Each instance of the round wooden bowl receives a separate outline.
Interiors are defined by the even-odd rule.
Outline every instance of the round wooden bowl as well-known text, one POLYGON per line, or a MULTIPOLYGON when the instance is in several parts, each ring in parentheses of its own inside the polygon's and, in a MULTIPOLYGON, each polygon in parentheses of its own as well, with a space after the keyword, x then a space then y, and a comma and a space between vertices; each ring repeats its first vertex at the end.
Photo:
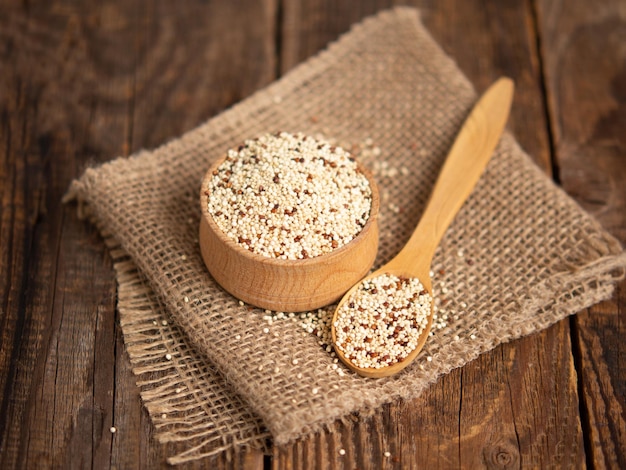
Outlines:
POLYGON ((375 183, 370 173, 361 169, 369 182, 372 194, 370 216, 362 230, 351 242, 324 255, 300 260, 290 260, 271 258, 249 251, 227 236, 217 225, 208 211, 208 196, 205 191, 215 169, 222 163, 223 158, 210 167, 203 180, 200 195, 200 202, 202 214, 199 230, 199 240, 202 257, 211 275, 225 290, 246 303, 269 310, 287 312, 298 312, 316 309, 337 301, 357 282, 368 273, 376 257, 378 246, 378 228, 379 194, 375 183))

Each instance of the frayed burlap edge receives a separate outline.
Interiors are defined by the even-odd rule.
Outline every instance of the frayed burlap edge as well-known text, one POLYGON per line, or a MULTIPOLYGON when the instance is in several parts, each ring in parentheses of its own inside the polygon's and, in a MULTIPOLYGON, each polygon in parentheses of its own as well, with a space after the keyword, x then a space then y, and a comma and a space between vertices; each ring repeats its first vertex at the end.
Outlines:
POLYGON ((270 435, 259 418, 240 402, 240 397, 230 390, 221 375, 187 343, 184 333, 168 320, 169 316, 140 275, 132 260, 115 263, 118 286, 120 320, 127 352, 141 391, 141 398, 151 418, 159 442, 164 443, 182 444, 186 449, 167 458, 170 464, 179 464, 227 452, 227 456, 246 447, 257 449, 267 453, 270 435), (229 420, 234 432, 224 434, 220 425, 225 420, 229 420), (163 356, 172 357, 166 364, 161 360, 163 356))
POLYGON ((167 460, 170 465, 178 465, 216 456, 224 452, 228 461, 235 453, 247 448, 256 449, 266 454, 270 453, 271 435, 262 422, 230 387, 220 372, 204 357, 191 347, 183 331, 172 322, 166 308, 155 294, 132 260, 111 234, 101 227, 91 214, 85 201, 71 189, 64 198, 63 202, 78 201, 77 212, 80 219, 88 218, 98 229, 108 249, 113 262, 117 284, 117 306, 125 347, 140 394, 141 399, 150 417, 157 440, 164 445, 172 444, 167 460), (219 424, 228 421, 228 433, 224 433, 225 427, 219 424), (163 357, 171 358, 163 363, 163 357))

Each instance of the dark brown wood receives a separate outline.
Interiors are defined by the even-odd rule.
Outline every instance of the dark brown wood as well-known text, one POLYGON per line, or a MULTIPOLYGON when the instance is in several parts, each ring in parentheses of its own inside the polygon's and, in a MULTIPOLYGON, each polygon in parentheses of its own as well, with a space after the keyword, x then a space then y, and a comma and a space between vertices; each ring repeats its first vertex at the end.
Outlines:
MULTIPOLYGON (((76 217, 75 209, 59 202, 69 184, 87 166, 158 145, 185 132, 273 80, 324 47, 360 19, 396 2, 377 0, 350 2, 327 0, 200 1, 171 2, 154 0, 93 2, 0 0, 0 437, 0 468, 164 468, 174 444, 160 445, 141 401, 115 318, 115 280, 110 258, 96 230, 76 217)), ((536 335, 501 346, 441 379, 418 399, 387 406, 368 420, 337 425, 337 430, 276 449, 270 458, 253 451, 209 459, 185 467, 305 469, 453 467, 486 468, 626 467, 626 371, 623 342, 626 283, 622 283, 612 299, 536 335)), ((555 178, 612 233, 626 243, 625 84, 625 16, 621 0, 582 1, 415 0, 428 29, 480 91, 500 75, 512 76, 518 86, 509 127, 545 172, 556 170, 555 178)))
MULTIPOLYGON (((626 50, 623 46, 626 39, 626 19, 622 3, 603 0, 592 4, 578 0, 569 2, 538 1, 539 32, 541 37, 546 89, 551 111, 551 124, 554 136, 556 161, 562 187, 622 242, 626 243, 626 111, 626 50)), ((588 463, 599 468, 626 468, 626 381, 624 377, 626 364, 623 360, 626 350, 624 339, 626 332, 626 282, 621 282, 613 298, 577 315, 573 321, 575 350, 582 395, 582 419, 586 437, 588 463)))
POLYGON ((2 342, 0 348, 2 379, 0 466, 7 468, 59 466, 63 462, 81 463, 103 453, 102 431, 112 414, 112 399, 100 387, 111 389, 115 380, 110 359, 95 369, 94 362, 112 354, 115 288, 110 262, 95 230, 77 221, 75 216, 60 200, 70 181, 85 164, 77 156, 85 142, 81 120, 70 118, 76 111, 74 97, 59 92, 58 76, 63 65, 46 55, 54 43, 66 55, 56 17, 44 22, 40 13, 28 15, 20 7, 2 6, 4 14, 0 28, 3 32, 2 85, 2 218, 0 233, 2 256, 2 288, 9 288, 2 304, 2 342), (97 373, 98 389, 94 386, 97 373))

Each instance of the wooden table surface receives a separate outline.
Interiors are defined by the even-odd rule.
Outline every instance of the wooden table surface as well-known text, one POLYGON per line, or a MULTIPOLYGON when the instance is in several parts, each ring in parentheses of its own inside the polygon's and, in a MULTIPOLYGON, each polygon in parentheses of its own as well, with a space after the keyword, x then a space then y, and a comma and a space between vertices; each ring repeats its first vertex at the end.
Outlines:
MULTIPOLYGON (((0 0, 0 468, 165 468, 168 448, 157 442, 130 369, 116 314, 116 285, 111 261, 97 230, 77 217, 76 207, 60 203, 69 183, 88 166, 158 145, 194 127, 277 78, 325 46, 361 18, 391 5, 388 1, 287 0, 227 1, 191 0, 84 0, 0 0), (123 433, 109 433, 113 421, 123 433)), ((474 468, 563 467, 626 468, 626 282, 620 283, 613 298, 534 335, 502 346, 442 378, 419 399, 386 407, 371 420, 337 436, 322 435, 274 450, 270 457, 250 450, 229 458, 224 455, 195 464, 200 468, 347 468, 474 468)), ((622 0, 416 0, 427 28, 480 91, 501 74, 511 76, 518 85, 509 126, 536 163, 622 242, 626 243, 626 3, 622 0)))

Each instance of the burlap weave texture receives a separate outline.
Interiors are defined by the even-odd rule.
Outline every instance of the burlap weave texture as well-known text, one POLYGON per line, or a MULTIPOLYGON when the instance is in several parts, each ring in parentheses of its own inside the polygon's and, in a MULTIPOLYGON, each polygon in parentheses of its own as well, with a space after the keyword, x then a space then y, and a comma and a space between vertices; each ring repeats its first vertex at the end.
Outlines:
POLYGON ((189 439, 189 451, 172 459, 175 464, 228 446, 259 443, 269 434, 279 444, 318 430, 355 411, 367 412, 397 398, 412 398, 440 376, 499 344, 542 329, 567 316, 610 296, 626 260, 619 243, 537 169, 511 136, 505 134, 480 182, 446 234, 432 264, 434 295, 441 299, 439 317, 446 315, 446 326, 435 330, 417 361, 403 373, 386 379, 364 379, 345 370, 342 377, 333 368, 333 357, 293 320, 275 321, 265 333, 264 311, 245 307, 215 284, 202 263, 197 242, 200 175, 227 149, 250 137, 279 130, 323 135, 359 149, 372 145, 381 152, 360 152, 363 163, 373 171, 381 190, 380 248, 375 268, 391 258, 403 246, 418 220, 445 155, 477 97, 471 85, 427 33, 414 9, 396 8, 366 20, 324 51, 270 86, 176 140, 161 147, 88 170, 71 188, 71 195, 81 201, 109 239, 117 262, 121 319, 128 353, 141 380, 142 396, 163 440, 189 439))

